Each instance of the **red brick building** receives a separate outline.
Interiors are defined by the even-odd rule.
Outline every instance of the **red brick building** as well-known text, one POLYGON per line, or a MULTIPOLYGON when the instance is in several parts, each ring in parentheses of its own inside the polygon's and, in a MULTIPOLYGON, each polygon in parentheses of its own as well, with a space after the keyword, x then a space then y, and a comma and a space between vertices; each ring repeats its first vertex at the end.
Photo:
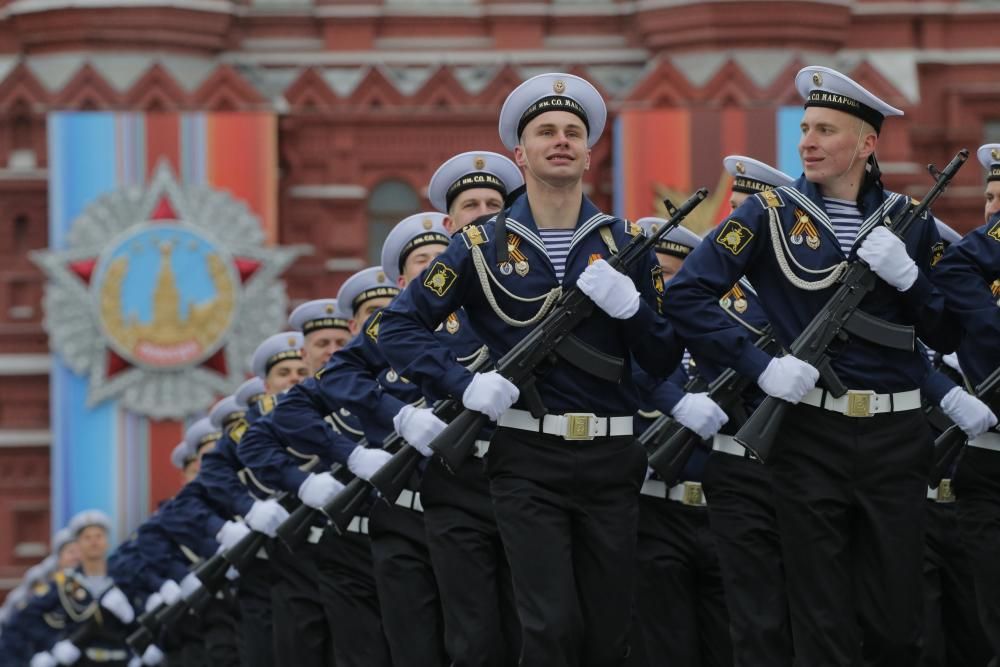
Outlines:
MULTIPOLYGON (((46 113, 51 110, 116 110, 149 111, 270 109, 280 115, 280 242, 313 244, 316 253, 296 263, 286 276, 292 301, 331 295, 346 275, 375 259, 381 237, 396 220, 427 205, 424 188, 436 165, 454 153, 475 148, 502 150, 496 131, 498 108, 511 88, 535 72, 570 71, 592 80, 607 97, 611 114, 630 108, 684 107, 696 110, 800 103, 792 85, 793 75, 805 63, 827 64, 846 71, 907 114, 887 128, 879 149, 888 187, 917 194, 926 187, 922 165, 1000 137, 1000 44, 995 37, 1000 5, 988 0, 227 0, 0 0, 0 593, 10 588, 22 570, 47 552, 49 480, 48 345, 41 325, 43 278, 26 253, 47 246, 47 178, 46 113)), ((981 220, 982 172, 970 164, 935 212, 964 230, 981 220)), ((611 208, 612 150, 606 138, 595 147, 588 188, 599 206, 611 208)))

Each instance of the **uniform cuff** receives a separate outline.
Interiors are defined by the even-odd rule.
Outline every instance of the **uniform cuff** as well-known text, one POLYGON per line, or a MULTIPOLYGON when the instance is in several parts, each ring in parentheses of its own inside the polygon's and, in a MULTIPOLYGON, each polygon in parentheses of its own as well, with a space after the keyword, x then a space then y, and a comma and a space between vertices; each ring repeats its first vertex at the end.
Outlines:
POLYGON ((752 345, 748 345, 741 356, 733 363, 733 368, 741 374, 756 381, 764 371, 773 358, 772 356, 752 345))
POLYGON ((248 495, 238 497, 234 503, 233 510, 235 515, 242 517, 245 517, 253 505, 254 500, 248 495))
POLYGON ((636 312, 632 317, 628 318, 625 322, 630 332, 639 335, 644 335, 649 332, 652 327, 656 325, 657 314, 649 304, 644 300, 640 299, 639 307, 636 312))
POLYGON ((946 394, 958 385, 949 378, 943 373, 931 370, 928 374, 921 388, 931 403, 938 406, 946 394))
POLYGON ((226 522, 226 520, 216 515, 212 515, 207 518, 206 527, 207 534, 211 536, 216 536, 226 522))
POLYGON ((446 390, 446 393, 460 400, 473 378, 473 374, 460 364, 456 362, 453 367, 446 372, 442 381, 443 388, 446 390))
POLYGON ((400 400, 387 392, 383 392, 375 411, 375 418, 380 426, 391 432, 393 429, 393 418, 407 403, 400 400))
POLYGON ((310 473, 301 470, 293 466, 283 472, 282 477, 282 483, 285 490, 296 495, 298 490, 310 473))
POLYGON ((927 301, 933 290, 932 284, 922 271, 918 271, 918 275, 916 279, 909 289, 901 292, 908 304, 915 307, 922 307, 927 301))

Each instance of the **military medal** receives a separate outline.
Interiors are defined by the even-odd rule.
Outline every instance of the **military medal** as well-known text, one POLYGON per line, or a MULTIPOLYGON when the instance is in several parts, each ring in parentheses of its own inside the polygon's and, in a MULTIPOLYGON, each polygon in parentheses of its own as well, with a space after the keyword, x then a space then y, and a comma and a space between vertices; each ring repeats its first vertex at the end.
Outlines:
POLYGON ((803 241, 803 236, 800 234, 791 234, 790 239, 791 243, 795 245, 801 245, 803 241))
POLYGON ((743 313, 747 310, 748 304, 747 300, 744 298, 737 298, 734 302, 734 307, 737 312, 743 313))
POLYGON ((527 260, 522 260, 515 263, 514 268, 516 272, 520 277, 524 277, 529 271, 529 266, 527 260))
POLYGON ((732 306, 732 301, 728 295, 719 300, 720 306, 724 309, 728 309, 732 306))
POLYGON ((789 239, 795 245, 801 245, 804 239, 808 248, 812 250, 817 250, 820 245, 820 240, 818 232, 808 215, 800 209, 796 209, 794 215, 796 223, 791 232, 789 239))
POLYGON ((445 327, 448 333, 455 334, 458 330, 460 325, 457 317, 454 313, 449 315, 446 321, 445 327))
MULTIPOLYGON (((518 249, 521 242, 521 238, 513 234, 508 234, 508 250, 514 263, 513 268, 520 277, 524 277, 529 271, 529 267, 526 256, 518 249)), ((505 274, 509 276, 509 268, 505 274)))
POLYGON ((396 382, 399 378, 398 373, 392 369, 387 372, 386 377, 387 381, 391 383, 396 382))
POLYGON ((991 289, 993 297, 997 297, 997 305, 1000 306, 1000 279, 996 279, 991 285, 991 289))
POLYGON ((502 275, 509 276, 513 271, 513 265, 509 262, 503 262, 499 264, 499 269, 502 275))

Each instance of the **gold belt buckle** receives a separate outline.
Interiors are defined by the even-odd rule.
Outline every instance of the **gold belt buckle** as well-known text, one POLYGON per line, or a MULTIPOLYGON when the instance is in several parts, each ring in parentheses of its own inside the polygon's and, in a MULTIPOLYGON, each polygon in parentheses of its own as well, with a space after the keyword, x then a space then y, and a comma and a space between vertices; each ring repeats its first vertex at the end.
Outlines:
POLYGON ((938 489, 938 494, 937 501, 940 503, 948 503, 956 501, 951 481, 950 479, 946 478, 941 480, 938 489))
POLYGON ((701 482, 695 482, 685 481, 683 491, 682 504, 686 505, 699 506, 704 505, 704 498, 701 482))
POLYGON ((875 392, 871 390, 848 390, 847 395, 847 407, 845 412, 846 416, 855 417, 869 417, 873 416, 872 408, 875 392))
POLYGON ((594 439, 594 435, 592 431, 591 424, 596 418, 595 413, 568 413, 564 415, 565 421, 565 432, 563 436, 564 440, 590 440, 594 439))

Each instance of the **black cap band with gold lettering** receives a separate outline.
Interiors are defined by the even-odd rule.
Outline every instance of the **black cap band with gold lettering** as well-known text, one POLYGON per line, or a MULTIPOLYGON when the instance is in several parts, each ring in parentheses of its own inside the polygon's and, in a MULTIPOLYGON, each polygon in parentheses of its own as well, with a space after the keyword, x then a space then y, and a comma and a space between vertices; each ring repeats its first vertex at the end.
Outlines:
POLYGON ((285 350, 269 357, 265 364, 265 375, 269 372, 272 367, 282 361, 290 359, 302 359, 301 350, 295 349, 297 350, 285 350))
POLYGON ((305 335, 318 330, 325 329, 338 329, 349 330, 348 319, 333 317, 324 317, 306 321, 302 326, 302 333, 305 335))
POLYGON ((517 127, 517 136, 520 137, 526 125, 537 116, 550 111, 566 111, 577 115, 583 122, 588 132, 590 128, 587 115, 583 107, 572 98, 560 95, 551 95, 538 100, 523 113, 517 127))
POLYGON ((754 194, 774 189, 774 186, 765 182, 743 176, 738 176, 734 178, 733 191, 746 194, 754 194))
POLYGON ((885 116, 872 108, 854 99, 844 95, 823 90, 811 90, 803 108, 816 107, 829 108, 841 111, 862 119, 872 125, 878 135, 884 120, 885 116))
POLYGON ((429 231, 420 234, 412 238, 404 245, 399 254, 398 261, 398 269, 400 274, 402 274, 405 261, 409 254, 418 248, 423 246, 435 244, 442 244, 446 246, 450 244, 451 239, 446 235, 436 231, 429 231))
POLYGON ((987 182, 1000 181, 1000 163, 991 164, 989 169, 987 172, 987 182))
POLYGON ((684 259, 694 250, 691 247, 664 239, 662 239, 655 244, 655 252, 672 256, 684 259))
POLYGON ((450 208, 455 198, 464 191, 477 188, 490 188, 500 193, 502 197, 506 197, 507 190, 502 180, 492 174, 484 172, 473 172, 464 175, 453 183, 446 192, 446 210, 450 208))
POLYGON ((364 290, 352 300, 352 311, 356 313, 364 302, 370 299, 385 297, 393 298, 400 293, 400 289, 392 286, 381 286, 364 290))

